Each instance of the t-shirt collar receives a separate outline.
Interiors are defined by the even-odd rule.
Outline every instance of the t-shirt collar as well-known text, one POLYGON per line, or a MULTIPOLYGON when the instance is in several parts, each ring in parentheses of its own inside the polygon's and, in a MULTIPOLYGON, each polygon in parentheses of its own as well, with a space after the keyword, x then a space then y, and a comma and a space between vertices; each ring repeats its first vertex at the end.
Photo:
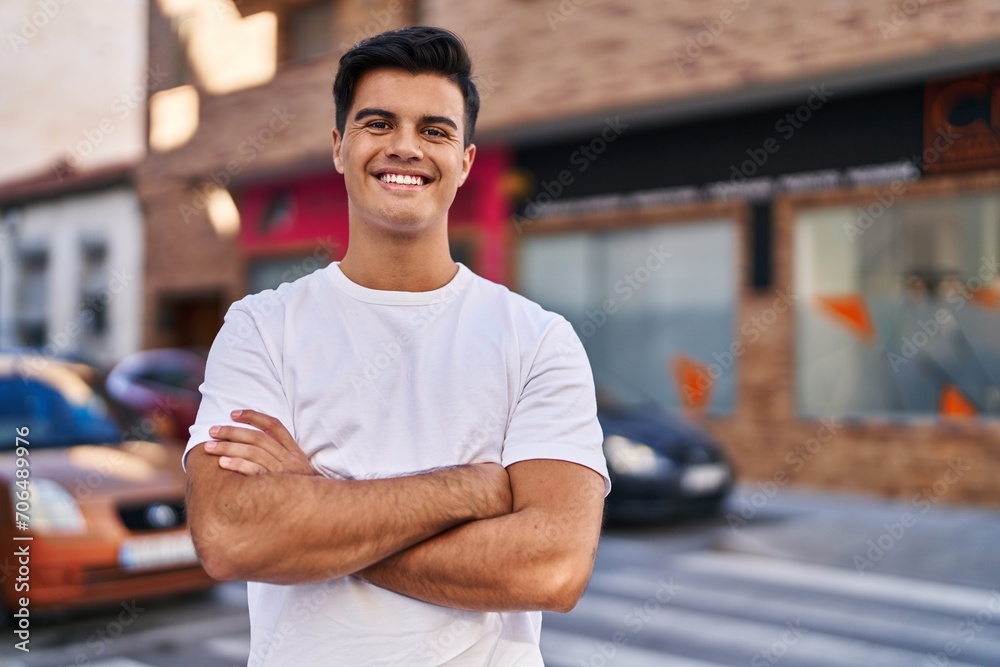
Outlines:
POLYGON ((470 281, 473 274, 465 265, 458 263, 458 271, 449 283, 435 290, 420 292, 413 292, 382 290, 376 290, 362 286, 350 280, 341 270, 337 261, 329 265, 324 271, 338 289, 347 295, 357 300, 369 303, 387 305, 406 305, 413 306, 428 305, 448 301, 454 298, 463 291, 470 281))

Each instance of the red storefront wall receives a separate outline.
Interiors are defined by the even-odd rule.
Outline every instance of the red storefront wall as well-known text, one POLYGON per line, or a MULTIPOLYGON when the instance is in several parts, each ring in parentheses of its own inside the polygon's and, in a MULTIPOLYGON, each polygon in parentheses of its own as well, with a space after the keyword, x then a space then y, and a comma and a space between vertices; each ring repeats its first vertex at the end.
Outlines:
MULTIPOLYGON (((333 247, 331 260, 341 258, 348 245, 348 206, 343 177, 331 169, 327 172, 247 186, 237 197, 242 223, 238 242, 250 262, 299 254, 307 255, 333 247)), ((464 186, 459 189, 449 215, 449 227, 454 250, 460 246, 466 251, 471 268, 485 278, 502 283, 507 282, 508 247, 507 228, 511 208, 502 188, 503 178, 511 163, 510 152, 502 148, 491 148, 478 151, 472 171, 464 186)))

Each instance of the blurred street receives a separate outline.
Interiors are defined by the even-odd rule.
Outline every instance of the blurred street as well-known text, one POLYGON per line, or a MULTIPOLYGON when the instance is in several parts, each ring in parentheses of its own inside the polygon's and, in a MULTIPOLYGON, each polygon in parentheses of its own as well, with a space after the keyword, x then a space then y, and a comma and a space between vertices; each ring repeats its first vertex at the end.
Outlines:
MULTIPOLYGON (((589 590, 575 610, 566 615, 546 614, 541 644, 549 667, 649 666, 694 667, 733 665, 938 667, 1000 664, 1000 574, 995 555, 1000 545, 1000 517, 985 510, 921 505, 787 489, 768 495, 766 486, 744 485, 730 499, 726 513, 709 520, 655 527, 610 529, 603 540, 589 590)), ((227 667, 246 664, 249 628, 242 584, 224 584, 208 594, 143 603, 132 627, 120 627, 121 608, 34 625, 30 655, 17 655, 10 645, 0 647, 0 664, 5 667, 83 665, 106 667, 176 666, 227 667)))

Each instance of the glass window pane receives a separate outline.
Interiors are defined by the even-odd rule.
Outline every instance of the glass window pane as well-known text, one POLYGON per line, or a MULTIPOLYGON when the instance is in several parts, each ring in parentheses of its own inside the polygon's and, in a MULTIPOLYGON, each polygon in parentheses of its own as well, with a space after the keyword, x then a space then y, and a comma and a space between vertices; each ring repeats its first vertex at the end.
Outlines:
POLYGON ((800 413, 812 416, 835 414, 1000 414, 1000 284, 997 277, 997 254, 1000 249, 1000 195, 994 193, 902 201, 890 206, 875 202, 867 206, 819 209, 800 212, 795 224, 795 293, 797 297, 797 396, 800 413))
POLYGON ((736 292, 736 244, 733 224, 727 219, 686 224, 672 224, 595 233, 580 232, 530 237, 523 242, 520 259, 520 287, 524 294, 549 309, 562 314, 573 324, 589 355, 599 385, 629 387, 629 393, 647 396, 649 403, 663 408, 698 407, 714 413, 728 413, 735 404, 735 359, 725 359, 734 339, 736 292))

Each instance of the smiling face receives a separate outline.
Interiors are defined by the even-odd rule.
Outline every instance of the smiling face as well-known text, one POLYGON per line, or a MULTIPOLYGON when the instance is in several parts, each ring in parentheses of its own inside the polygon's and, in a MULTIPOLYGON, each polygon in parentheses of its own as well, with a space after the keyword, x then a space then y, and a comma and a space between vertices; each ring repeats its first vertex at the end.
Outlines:
POLYGON ((411 74, 403 70, 385 69, 368 72, 358 82, 343 134, 333 129, 334 166, 344 175, 348 195, 352 233, 357 225, 394 236, 414 237, 446 225, 448 212, 457 190, 465 181, 475 156, 475 146, 464 147, 464 102, 460 89, 446 78, 433 74, 411 74))

